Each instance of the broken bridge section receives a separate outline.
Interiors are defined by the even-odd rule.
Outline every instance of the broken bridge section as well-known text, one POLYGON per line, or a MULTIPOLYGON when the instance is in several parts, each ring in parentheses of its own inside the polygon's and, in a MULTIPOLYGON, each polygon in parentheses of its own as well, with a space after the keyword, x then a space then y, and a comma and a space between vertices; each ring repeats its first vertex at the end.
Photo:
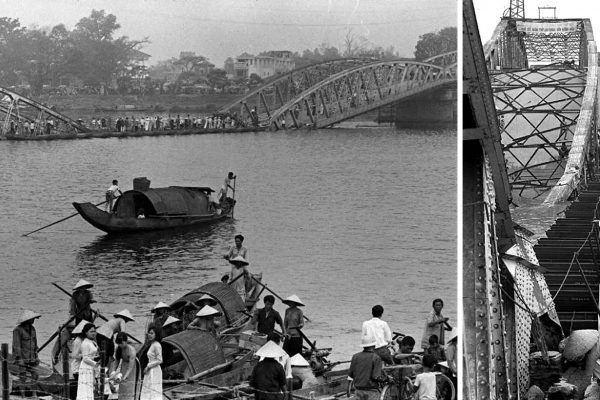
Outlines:
POLYGON ((60 134, 65 134, 83 132, 88 132, 89 130, 81 124, 65 115, 60 113, 45 105, 5 88, 0 87, 0 137, 13 135, 18 136, 34 136, 51 133, 60 134))

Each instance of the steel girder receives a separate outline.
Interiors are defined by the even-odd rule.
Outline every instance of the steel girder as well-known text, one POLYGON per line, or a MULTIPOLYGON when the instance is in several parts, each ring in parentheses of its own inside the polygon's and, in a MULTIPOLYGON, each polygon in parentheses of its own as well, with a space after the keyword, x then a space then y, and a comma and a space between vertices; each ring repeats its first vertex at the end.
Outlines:
POLYGON ((218 112, 235 112, 244 119, 250 117, 256 125, 264 125, 273 112, 296 96, 332 75, 357 66, 377 61, 371 58, 346 58, 327 61, 299 68, 269 80, 259 87, 232 103, 220 108, 218 112))
POLYGON ((484 44, 483 51, 487 66, 490 71, 510 69, 523 69, 528 67, 526 47, 524 40, 524 34, 518 31, 516 25, 516 21, 509 18, 503 18, 497 26, 492 35, 491 39, 484 44))
POLYGON ((285 121, 285 127, 299 128, 304 127, 323 128, 410 96, 441 86, 455 84, 456 80, 456 52, 454 52, 454 63, 447 61, 452 55, 441 55, 439 60, 445 59, 446 66, 406 60, 382 61, 356 67, 333 75, 302 93, 281 107, 270 116, 270 129, 280 129, 285 121))
POLYGON ((541 68, 497 73, 490 73, 491 84, 493 89, 497 114, 499 114, 503 148, 505 152, 510 181, 513 189, 519 190, 519 195, 530 194, 537 196, 543 193, 555 184, 563 174, 567 153, 564 149, 570 147, 580 111, 586 83, 586 73, 569 65, 552 65, 541 68))
POLYGON ((500 144, 500 133, 484 53, 481 44, 472 0, 463 0, 463 195, 463 326, 464 384, 463 398, 471 400, 508 400, 516 397, 515 389, 516 371, 507 359, 508 350, 515 345, 513 337, 507 333, 507 326, 503 317, 499 254, 509 249, 515 242, 515 235, 509 206, 511 194, 504 157, 500 144))
POLYGON ((51 131, 53 134, 62 133, 68 133, 87 132, 90 130, 81 125, 76 121, 50 108, 45 105, 7 89, 0 87, 0 137, 8 134, 27 135, 38 135, 47 133, 47 121, 52 120, 51 131), (23 122, 34 123, 34 131, 23 129, 23 122))

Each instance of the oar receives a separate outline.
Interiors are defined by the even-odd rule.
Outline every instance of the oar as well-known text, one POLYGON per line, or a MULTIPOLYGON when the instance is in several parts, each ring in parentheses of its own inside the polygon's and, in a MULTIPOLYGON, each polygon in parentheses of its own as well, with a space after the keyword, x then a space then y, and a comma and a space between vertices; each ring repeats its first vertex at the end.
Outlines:
MULTIPOLYGON (((66 294, 70 297, 72 297, 72 294, 70 293, 55 282, 52 282, 52 286, 53 285, 66 294)), ((99 317, 105 321, 108 321, 108 319, 97 311, 98 310, 93 310, 97 315, 99 317)), ((140 344, 142 344, 143 343, 136 338, 128 333, 127 332, 128 337, 129 337, 135 341, 140 344)))
MULTIPOLYGON (((79 214, 80 213, 75 213, 73 214, 68 216, 52 223, 35 230, 22 235, 23 236, 27 236, 33 233, 37 232, 41 230, 59 223, 71 218, 79 214)), ((98 206, 103 204, 107 202, 107 200, 104 201, 100 203, 96 204, 94 205, 97 206, 98 206)))
POLYGON ((49 343, 51 343, 54 338, 59 335, 62 330, 72 322, 76 317, 77 316, 72 316, 66 323, 59 327, 59 328, 54 334, 50 336, 48 340, 38 348, 38 352, 42 352, 40 351, 45 348, 49 343))
MULTIPOLYGON (((271 293, 281 301, 284 302, 284 299, 264 284, 259 280, 253 276, 251 274, 251 278, 253 279, 264 288, 271 293)), ((312 321, 305 315, 303 315, 304 319, 308 321, 308 322, 312 321)))
POLYGON ((300 334, 303 339, 308 342, 313 351, 315 351, 316 352, 318 350, 313 342, 310 341, 307 337, 302 331, 300 328, 295 328, 300 334))

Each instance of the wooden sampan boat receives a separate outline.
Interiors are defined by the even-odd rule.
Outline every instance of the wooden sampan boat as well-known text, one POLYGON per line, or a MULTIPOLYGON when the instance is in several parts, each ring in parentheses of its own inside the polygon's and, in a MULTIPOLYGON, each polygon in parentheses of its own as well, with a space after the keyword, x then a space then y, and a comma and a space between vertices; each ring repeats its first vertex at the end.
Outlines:
POLYGON ((209 187, 189 187, 173 186, 162 188, 149 188, 150 182, 144 178, 135 178, 134 183, 134 189, 125 192, 117 198, 112 212, 107 212, 88 202, 83 203, 73 202, 72 204, 80 215, 89 223, 99 229, 108 233, 128 233, 158 230, 210 224, 232 217, 236 201, 232 198, 227 197, 217 206, 210 202, 209 195, 215 191, 209 187), (141 209, 144 213, 144 218, 138 218, 141 209))

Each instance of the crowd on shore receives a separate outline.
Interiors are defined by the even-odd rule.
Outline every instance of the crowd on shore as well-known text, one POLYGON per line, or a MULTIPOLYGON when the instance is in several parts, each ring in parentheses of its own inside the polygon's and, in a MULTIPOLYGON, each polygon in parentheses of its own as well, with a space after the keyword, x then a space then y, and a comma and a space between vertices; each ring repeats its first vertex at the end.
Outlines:
MULTIPOLYGON (((65 349, 69 349, 69 375, 78 382, 76 400, 94 400, 94 388, 103 387, 106 396, 126 400, 163 400, 163 379, 162 364, 170 365, 172 349, 161 345, 162 338, 187 330, 200 330, 218 338, 219 318, 218 301, 206 293, 190 307, 185 306, 177 311, 161 301, 152 309, 153 317, 146 331, 146 342, 138 349, 131 344, 135 338, 126 332, 126 324, 135 320, 130 311, 124 308, 98 326, 94 324, 100 314, 90 307, 94 303, 91 282, 81 279, 73 287, 70 301, 69 320, 63 327, 52 351, 53 367, 58 366, 61 355, 65 349), (98 379, 106 383, 99 386, 98 379)), ((423 371, 413 381, 417 399, 429 399, 436 389, 435 366, 443 366, 449 377, 456 380, 456 334, 442 314, 443 300, 434 299, 433 309, 427 318, 421 343, 422 352, 413 352, 416 343, 413 337, 401 335, 395 339, 388 325, 382 318, 384 309, 381 305, 372 306, 372 318, 363 322, 360 341, 363 350, 352 357, 347 377, 353 382, 358 400, 375 400, 379 398, 379 389, 384 379, 383 366, 422 364, 423 371), (445 338, 447 330, 453 332, 446 343, 445 338)), ((264 335, 266 343, 256 353, 261 359, 254 368, 250 382, 257 400, 277 400, 289 389, 319 384, 303 354, 303 345, 306 338, 302 331, 305 318, 302 308, 305 304, 294 293, 281 301, 287 306, 283 318, 275 309, 275 296, 269 295, 263 296, 264 307, 256 309, 249 324, 259 335, 264 335)), ((28 376, 37 380, 36 367, 39 363, 37 339, 33 323, 41 314, 26 310, 19 319, 13 333, 13 355, 23 381, 28 376)), ((253 278, 248 269, 248 249, 243 245, 244 237, 236 234, 235 243, 223 257, 231 264, 231 272, 220 279, 244 299, 253 278)))

